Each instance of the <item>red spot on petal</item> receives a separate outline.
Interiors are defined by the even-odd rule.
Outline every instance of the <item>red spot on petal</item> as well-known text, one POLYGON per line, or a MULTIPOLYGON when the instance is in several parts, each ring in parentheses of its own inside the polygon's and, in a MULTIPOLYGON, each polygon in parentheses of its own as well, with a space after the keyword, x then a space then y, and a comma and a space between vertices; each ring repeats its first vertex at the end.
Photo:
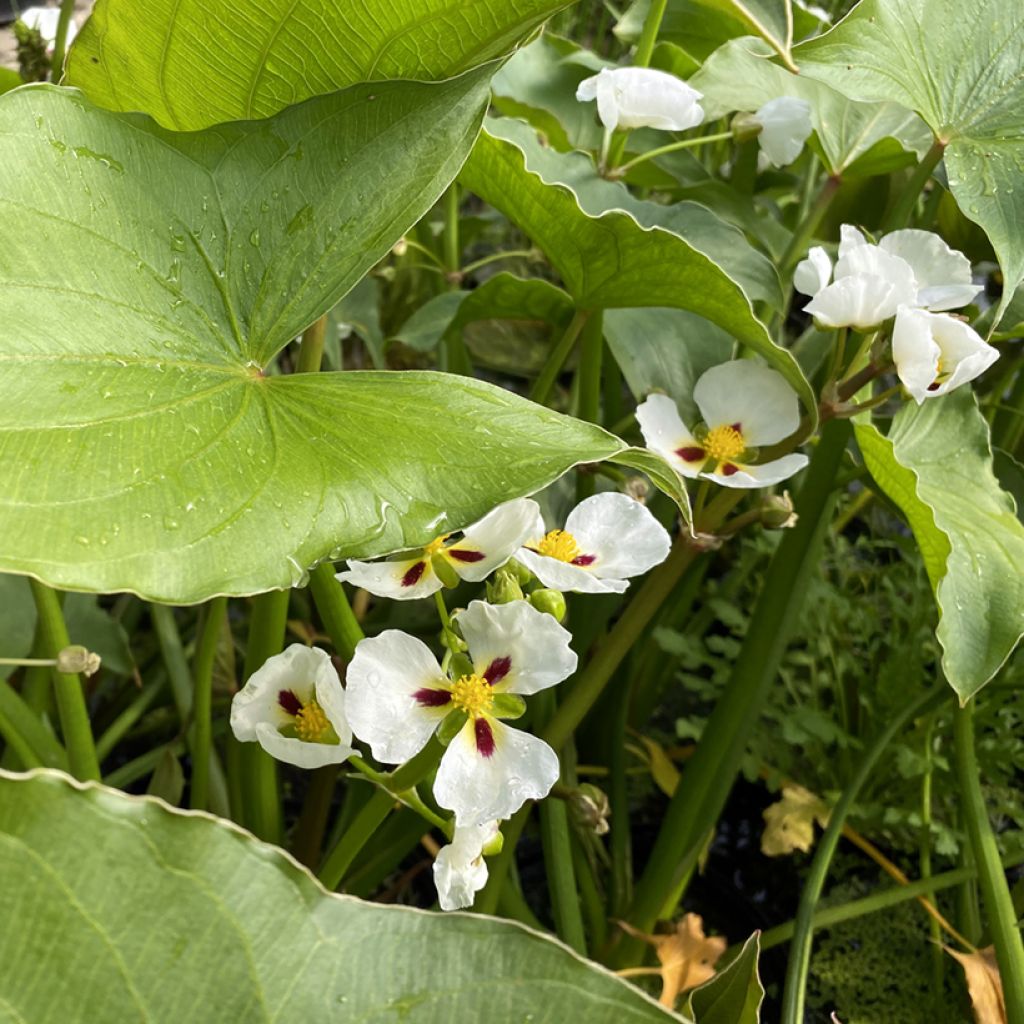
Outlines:
POLYGON ((596 559, 596 555, 580 555, 573 559, 572 560, 571 564, 584 567, 593 564, 596 559))
POLYGON ((701 447, 697 446, 685 447, 677 449, 675 453, 682 459, 687 462, 695 462, 704 460, 706 456, 705 450, 701 447))
POLYGON ((728 477, 733 475, 739 471, 739 467, 733 464, 726 464, 721 467, 721 474, 728 477))
POLYGON ((483 674, 484 679, 492 686, 497 682, 504 678, 509 673, 511 666, 511 657, 502 657, 493 660, 483 674))
POLYGON ((422 707, 440 707, 445 705, 450 702, 451 698, 450 692, 445 690, 429 688, 422 688, 413 693, 413 697, 422 707))
POLYGON ((426 568, 426 562, 421 561, 412 565, 406 572, 402 578, 400 586, 409 587, 413 586, 421 580, 426 568))
POLYGON ((288 714, 294 716, 298 714, 302 709, 302 703, 296 695, 290 690, 281 690, 278 695, 278 702, 282 709, 288 714))
POLYGON ((941 385, 940 383, 936 381, 926 387, 929 392, 933 392, 939 389, 941 385))
POLYGON ((738 433, 742 433, 742 425, 739 421, 731 425, 731 429, 735 430, 738 433))
POLYGON ((451 548, 447 552, 450 557, 458 561, 469 563, 473 563, 481 561, 486 557, 483 552, 465 549, 451 548))
POLYGON ((484 718, 477 718, 474 723, 475 738, 478 751, 483 757, 488 758, 493 754, 495 747, 494 735, 490 725, 484 718))

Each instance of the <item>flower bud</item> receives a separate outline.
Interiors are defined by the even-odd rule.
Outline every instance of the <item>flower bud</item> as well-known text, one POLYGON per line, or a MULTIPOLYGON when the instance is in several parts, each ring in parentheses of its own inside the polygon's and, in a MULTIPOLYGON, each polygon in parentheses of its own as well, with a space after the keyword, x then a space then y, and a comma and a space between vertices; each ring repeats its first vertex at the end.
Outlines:
POLYGON ((517 560, 511 559, 503 566, 503 570, 513 574, 520 586, 524 586, 531 582, 534 578, 532 573, 527 567, 517 560))
POLYGON ((763 503, 760 510, 760 520, 763 526, 768 529, 786 529, 794 527, 799 520, 788 490, 779 495, 771 495, 763 503))
POLYGON ((503 567, 497 571, 494 577, 487 584, 487 599, 489 603, 499 605, 523 599, 524 595, 515 573, 503 567))
POLYGON ((763 129, 762 123, 751 113, 737 113, 731 121, 730 129, 736 142, 741 143, 755 138, 760 135, 763 129))
POLYGON ((566 603, 564 595, 558 591, 550 589, 539 589, 532 592, 529 596, 530 603, 539 611, 550 614, 560 623, 564 620, 566 613, 566 603))
POLYGON ((606 834, 609 830, 608 818, 610 814, 610 805, 607 795, 598 787, 585 782, 572 792, 568 802, 575 821, 578 825, 599 836, 606 834))
POLYGON ((61 650, 57 657, 57 668, 59 672, 69 674, 77 674, 81 673, 90 676, 94 674, 100 669, 101 659, 99 655, 89 651, 81 645, 72 645, 61 650))
POLYGON ((403 237, 392 247, 392 251, 393 255, 399 258, 403 257, 408 250, 408 243, 407 239, 403 237))
POLYGON ((458 586, 461 581, 453 566, 446 556, 442 552, 437 552, 431 558, 431 565, 438 578, 446 588, 452 589, 458 586))

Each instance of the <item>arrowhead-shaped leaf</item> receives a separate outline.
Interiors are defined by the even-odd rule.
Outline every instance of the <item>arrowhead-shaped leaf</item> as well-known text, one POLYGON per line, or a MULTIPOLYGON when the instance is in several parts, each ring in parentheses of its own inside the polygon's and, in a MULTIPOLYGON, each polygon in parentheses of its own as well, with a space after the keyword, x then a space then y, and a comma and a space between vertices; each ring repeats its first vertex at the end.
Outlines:
POLYGON ((996 251, 1006 280, 1005 302, 1024 278, 1024 247, 1019 226, 1024 217, 1024 190, 1021 186, 1024 157, 1024 6, 1017 0, 864 0, 832 31, 794 51, 802 74, 820 78, 848 96, 865 100, 891 100, 917 111, 945 146, 945 161, 950 188, 964 214, 985 229, 996 251))
POLYGON ((993 472, 988 427, 969 388, 963 388, 947 396, 925 402, 922 406, 907 405, 895 418, 887 438, 869 423, 856 424, 857 441, 867 466, 878 485, 904 512, 920 548, 941 614, 936 634, 943 648, 943 666, 947 679, 962 700, 967 700, 993 678, 1024 635, 1024 527, 1017 518, 1011 497, 1001 488, 993 472))
POLYGON ((407 1021, 411 1024, 446 1024, 451 1021, 562 1021, 573 1018, 631 1024, 683 1021, 633 987, 554 940, 516 924, 482 916, 432 913, 329 894, 295 861, 234 826, 205 814, 179 812, 154 799, 133 797, 96 785, 80 786, 55 771, 18 776, 0 772, 0 870, 4 879, 4 928, 0 930, 0 1004, 9 1020, 178 1024, 183 1021, 407 1021))
POLYGON ((572 465, 617 453, 623 445, 600 429, 558 416, 486 384, 434 374, 350 373, 264 377, 263 368, 304 327, 334 304, 435 201, 453 177, 473 142, 488 91, 484 73, 440 84, 378 83, 311 100, 265 122, 232 124, 189 135, 167 132, 145 117, 100 111, 77 93, 46 86, 17 90, 0 99, 0 201, 8 243, 0 250, 0 391, 0 569, 37 575, 53 585, 85 590, 130 590, 175 604, 287 586, 325 554, 385 553, 464 525, 504 499, 542 487, 572 465))
POLYGON ((93 101, 110 109, 147 112, 163 125, 180 130, 194 130, 225 121, 266 117, 314 95, 326 94, 364 81, 404 79, 435 80, 451 77, 505 53, 552 14, 568 4, 566 0, 265 0, 257 5, 228 0, 100 0, 69 53, 66 82, 82 88, 93 101))

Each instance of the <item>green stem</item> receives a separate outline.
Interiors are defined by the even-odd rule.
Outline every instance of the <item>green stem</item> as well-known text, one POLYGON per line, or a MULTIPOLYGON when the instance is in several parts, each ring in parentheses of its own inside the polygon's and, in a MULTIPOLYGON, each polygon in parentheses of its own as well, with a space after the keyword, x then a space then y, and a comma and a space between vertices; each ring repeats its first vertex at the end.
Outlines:
POLYGON ((317 372, 321 365, 328 323, 328 317, 324 315, 314 322, 303 332, 295 372, 317 372))
POLYGON ((132 700, 128 705, 101 734, 96 742, 97 755, 102 764, 118 743, 141 718, 164 689, 167 681, 166 673, 159 666, 153 674, 152 678, 132 700))
POLYGON ((452 183, 444 197, 445 226, 444 231, 444 264, 450 280, 454 280, 460 272, 461 248, 459 226, 459 210, 460 202, 459 189, 457 183, 452 183))
MULTIPOLYGON (((932 716, 925 731, 924 740, 924 755, 926 767, 921 780, 921 829, 919 841, 919 872, 922 879, 927 880, 933 876, 931 827, 933 819, 932 798, 934 764, 933 747, 933 738, 936 716, 932 716)), ((929 928, 932 945, 932 979, 935 992, 942 991, 945 960, 942 949, 942 930, 933 916, 929 915, 929 928)))
MULTIPOLYGON (((601 421, 601 391, 604 344, 604 331, 603 314, 597 311, 587 322, 583 329, 581 337, 581 357, 578 372, 579 395, 577 415, 580 419, 599 425, 601 421)), ((596 479, 592 472, 577 472, 576 497, 578 502, 594 494, 596 479)))
POLYGON ((451 623, 442 591, 438 590, 434 595, 436 608, 443 628, 448 631, 451 627, 451 623))
POLYGON ((227 611, 227 598, 222 596, 209 601, 195 654, 193 708, 194 734, 192 748, 192 772, 190 790, 190 808, 203 810, 207 808, 209 800, 209 785, 212 744, 212 731, 211 712, 213 677, 219 640, 227 611))
POLYGON ((0 733, 18 754, 25 769, 39 765, 56 768, 67 771, 68 760, 64 749, 41 718, 37 715, 23 698, 6 680, 0 679, 0 733), (27 759, 20 753, 27 746, 32 758, 27 759))
POLYGON ((350 606, 342 584, 337 580, 330 563, 322 563, 311 571, 309 584, 313 599, 322 622, 337 652, 347 660, 351 659, 359 642, 364 638, 364 634, 350 606))
POLYGON ((8 749, 12 750, 19 760, 23 769, 28 770, 44 766, 42 759, 37 756, 33 747, 28 741, 18 730, 10 719, 5 715, 2 705, 0 705, 0 734, 3 738, 8 749))
POLYGON ((841 179, 837 176, 831 175, 824 181, 806 216, 798 226, 779 260, 780 276, 785 280, 789 279, 795 266, 806 254, 823 218, 840 187, 841 179))
MULTIPOLYGON (((282 822, 276 761, 256 743, 246 743, 243 747, 241 759, 243 807, 248 827, 260 838, 279 845, 282 832, 282 822)), ((244 682, 248 680, 269 658, 281 652, 284 646, 290 590, 266 592, 253 598, 244 668, 244 682)))
POLYGON ((1007 1024, 1024 1024, 1024 946, 1017 924, 1017 917, 982 792, 979 768, 976 758, 972 702, 954 710, 955 759, 962 811, 973 854, 1003 986, 1007 1024))
POLYGON ((915 169, 897 200, 884 219, 881 229, 883 233, 903 228, 908 224, 919 197, 937 165, 942 160, 946 143, 936 140, 928 152, 915 169))
MULTIPOLYGON (((70 774, 81 780, 98 780, 101 776, 80 676, 54 671, 52 675, 64 742, 67 751, 70 774)), ((59 652, 71 645, 57 593, 39 581, 29 578, 36 607, 43 655, 55 659, 59 652)))
POLYGON ((55 38, 53 54, 51 60, 51 81, 59 82, 62 77, 64 60, 66 49, 67 37, 75 5, 75 0, 62 0, 55 38))
POLYGON ((515 250, 496 252, 465 265, 461 270, 461 275, 465 277, 487 265, 504 260, 517 258, 531 260, 535 260, 539 258, 537 249, 515 250))
POLYGON ((156 634, 170 682, 173 699, 179 717, 183 725, 188 719, 192 711, 193 685, 189 667, 172 607, 153 603, 150 607, 150 618, 156 634))
POLYGON ((505 880, 514 861, 516 847, 524 829, 533 805, 528 802, 515 813, 502 828, 503 838, 502 850, 497 856, 489 859, 488 867, 489 873, 487 883, 474 902, 474 912, 493 915, 496 911, 505 880))
POLYGON ((335 786, 341 766, 336 763, 319 767, 310 773, 309 785, 291 844, 291 852, 298 861, 312 870, 316 869, 319 861, 335 786))
POLYGON ((590 315, 589 311, 577 310, 562 336, 552 349, 541 371, 530 392, 530 399, 539 404, 545 404, 557 378, 590 315))
POLYGON ((692 148, 733 138, 733 131, 728 131, 709 135, 693 137, 668 144, 654 149, 640 155, 622 165, 615 167, 614 172, 608 175, 614 178, 620 178, 626 175, 628 171, 641 164, 661 156, 677 151, 692 148))
POLYGON ((609 789, 611 870, 608 889, 608 917, 618 919, 625 913, 632 899, 632 837, 628 780, 626 772, 627 764, 626 738, 630 704, 635 676, 631 675, 614 693, 614 712, 609 759, 610 782, 609 789))
MULTIPOLYGON (((646 869, 639 882, 629 920, 637 929, 650 933, 668 894, 675 893, 679 879, 685 876, 711 827, 721 814, 767 694, 796 623, 828 524, 835 498, 833 484, 851 429, 846 421, 832 421, 825 426, 796 505, 801 517, 794 528, 787 530, 769 569, 738 659, 668 807, 646 869)), ((622 940, 619 962, 631 962, 638 948, 635 940, 622 940)))

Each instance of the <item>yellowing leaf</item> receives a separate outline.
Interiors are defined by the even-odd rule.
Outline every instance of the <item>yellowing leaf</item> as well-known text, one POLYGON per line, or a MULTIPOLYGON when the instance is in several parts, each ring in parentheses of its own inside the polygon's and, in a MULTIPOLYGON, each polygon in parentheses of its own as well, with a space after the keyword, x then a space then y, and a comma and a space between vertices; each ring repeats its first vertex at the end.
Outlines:
POLYGON ((715 975, 715 965, 727 948, 727 940, 721 936, 705 937, 702 918, 698 914, 688 913, 678 922, 673 933, 666 935, 651 935, 638 931, 624 922, 619 923, 629 934, 653 946, 659 961, 663 987, 659 1002, 666 1007, 673 1008, 680 993, 703 984, 715 975))
POLYGON ((988 947, 969 954, 962 953, 944 945, 945 950, 960 963, 964 970, 976 1024, 1007 1024, 1007 1014, 1002 983, 993 947, 988 947))
POLYGON ((766 824, 761 843, 761 850, 767 856, 781 856, 789 854, 796 850, 807 852, 813 844, 815 820, 823 829, 827 825, 829 817, 829 807, 814 794, 798 785, 785 785, 782 789, 782 798, 767 808, 763 813, 766 824))
POLYGON ((680 778, 680 773, 662 746, 655 741, 640 734, 639 738, 649 759, 649 769, 654 782, 665 795, 671 797, 675 790, 680 778))

